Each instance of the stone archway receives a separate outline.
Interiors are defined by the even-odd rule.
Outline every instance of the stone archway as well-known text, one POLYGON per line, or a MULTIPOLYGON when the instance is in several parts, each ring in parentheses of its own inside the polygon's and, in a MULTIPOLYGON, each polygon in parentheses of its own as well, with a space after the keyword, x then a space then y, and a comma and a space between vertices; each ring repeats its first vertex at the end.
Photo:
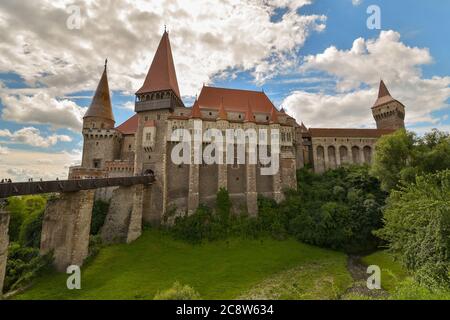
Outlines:
POLYGON ((339 152, 341 165, 348 164, 349 162, 348 148, 346 146, 342 146, 339 148, 339 152))
POLYGON ((366 146, 363 148, 364 158, 364 162, 368 164, 371 164, 372 162, 372 148, 370 146, 366 146))
POLYGON ((353 146, 352 149, 352 160, 354 164, 360 164, 361 162, 360 152, 360 148, 357 146, 353 146))
POLYGON ((325 171, 325 150, 323 146, 318 146, 316 151, 317 153, 317 172, 321 173, 325 171))

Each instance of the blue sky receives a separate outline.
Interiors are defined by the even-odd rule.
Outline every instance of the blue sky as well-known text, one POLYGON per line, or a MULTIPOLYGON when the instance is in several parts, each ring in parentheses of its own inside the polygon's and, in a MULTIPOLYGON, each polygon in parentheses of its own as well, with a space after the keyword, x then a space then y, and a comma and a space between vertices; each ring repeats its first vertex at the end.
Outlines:
POLYGON ((78 162, 81 147, 80 121, 100 77, 104 58, 110 58, 109 76, 116 121, 118 125, 132 115, 133 94, 142 82, 157 46, 164 24, 169 27, 181 92, 186 105, 190 106, 203 83, 224 87, 264 90, 276 105, 285 107, 299 122, 304 121, 307 126, 346 127, 374 127, 369 108, 375 100, 379 78, 385 79, 392 95, 406 104, 408 117, 408 128, 421 133, 433 127, 449 130, 450 67, 448 33, 450 29, 450 2, 437 0, 424 1, 414 0, 363 0, 357 5, 350 0, 315 0, 307 6, 302 0, 270 0, 267 5, 257 8, 243 3, 239 12, 220 3, 222 15, 205 15, 215 0, 178 2, 164 1, 139 1, 135 4, 107 5, 108 16, 88 2, 80 11, 98 19, 93 24, 85 15, 81 29, 71 30, 57 25, 66 22, 67 8, 47 0, 34 4, 5 0, 0 6, 0 32, 4 38, 0 55, 0 174, 17 176, 34 175, 24 168, 14 173, 10 167, 24 152, 48 159, 48 166, 35 166, 35 171, 50 170, 52 160, 61 174, 67 169, 67 161, 78 162), (365 24, 369 16, 366 12, 369 5, 377 5, 381 10, 381 30, 369 30, 365 24), (61 21, 47 21, 50 14, 62 14, 61 21), (53 160, 55 154, 64 155, 66 160, 53 160), (23 19, 27 12, 35 12, 34 16, 23 19), (135 34, 147 25, 142 34, 135 34))

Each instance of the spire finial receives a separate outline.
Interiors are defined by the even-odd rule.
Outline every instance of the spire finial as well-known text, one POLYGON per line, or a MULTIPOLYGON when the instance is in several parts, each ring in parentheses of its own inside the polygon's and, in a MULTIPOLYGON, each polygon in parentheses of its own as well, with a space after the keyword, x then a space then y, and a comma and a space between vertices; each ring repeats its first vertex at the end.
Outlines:
POLYGON ((164 33, 168 32, 167 31, 167 25, 164 25, 164 33))
POLYGON ((105 61, 105 65, 104 66, 106 71, 107 67, 108 60, 106 57, 105 61))

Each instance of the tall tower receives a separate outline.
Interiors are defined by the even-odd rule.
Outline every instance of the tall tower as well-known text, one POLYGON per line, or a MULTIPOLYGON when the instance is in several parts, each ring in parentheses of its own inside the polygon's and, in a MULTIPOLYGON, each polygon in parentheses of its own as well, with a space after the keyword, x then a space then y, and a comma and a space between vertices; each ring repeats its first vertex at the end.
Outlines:
POLYGON ((392 97, 387 88, 383 80, 381 80, 379 90, 378 98, 373 107, 372 108, 372 112, 374 117, 377 124, 377 129, 391 129, 395 130, 405 128, 404 120, 405 118, 405 106, 400 102, 392 97))
POLYGON ((170 161, 167 154, 167 119, 176 107, 184 107, 179 90, 169 37, 169 34, 165 31, 162 37, 143 85, 136 93, 135 110, 138 116, 138 125, 135 137, 135 174, 141 175, 142 174, 153 173, 156 179, 151 189, 151 195, 148 196, 149 202, 143 215, 144 221, 149 222, 160 221, 160 216, 165 213, 167 200, 166 161, 170 161))
POLYGON ((105 61, 105 67, 91 104, 86 113, 83 119, 83 135, 84 141, 83 146, 82 167, 90 169, 104 169, 105 161, 110 161, 118 158, 120 150, 121 134, 114 129, 115 123, 110 96, 107 74, 107 65, 105 61))

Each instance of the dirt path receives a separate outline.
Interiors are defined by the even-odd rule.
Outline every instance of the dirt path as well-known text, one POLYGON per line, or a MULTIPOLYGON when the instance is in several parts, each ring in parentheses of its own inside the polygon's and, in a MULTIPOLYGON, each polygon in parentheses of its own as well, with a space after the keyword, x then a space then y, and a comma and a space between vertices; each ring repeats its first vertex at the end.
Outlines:
POLYGON ((361 261, 361 256, 349 255, 347 264, 347 268, 353 279, 353 285, 348 289, 344 295, 344 300, 347 295, 355 295, 367 297, 373 299, 382 299, 387 297, 390 295, 384 290, 369 290, 367 287, 367 279, 370 275, 367 272, 367 267, 361 261))

